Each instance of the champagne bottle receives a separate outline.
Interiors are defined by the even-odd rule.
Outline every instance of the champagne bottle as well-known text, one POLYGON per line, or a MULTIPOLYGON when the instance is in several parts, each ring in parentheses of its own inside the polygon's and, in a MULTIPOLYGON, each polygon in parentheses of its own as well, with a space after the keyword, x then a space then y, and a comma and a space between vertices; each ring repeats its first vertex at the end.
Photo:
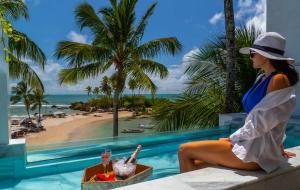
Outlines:
POLYGON ((142 147, 141 145, 138 145, 136 149, 132 154, 132 155, 125 160, 124 164, 131 163, 135 163, 137 158, 137 156, 142 147))

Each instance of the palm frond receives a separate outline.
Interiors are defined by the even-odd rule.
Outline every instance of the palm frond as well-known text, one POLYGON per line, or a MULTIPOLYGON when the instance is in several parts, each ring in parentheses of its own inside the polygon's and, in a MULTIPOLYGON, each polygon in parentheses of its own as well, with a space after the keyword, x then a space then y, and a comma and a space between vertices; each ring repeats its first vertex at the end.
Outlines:
POLYGON ((155 94, 157 90, 157 87, 150 78, 143 70, 139 65, 135 64, 131 64, 130 67, 126 68, 128 69, 129 78, 130 78, 137 81, 140 89, 150 90, 151 92, 151 94, 155 94))
POLYGON ((152 15, 157 4, 158 3, 155 3, 151 5, 146 12, 137 26, 132 37, 132 43, 138 42, 143 36, 144 34, 145 29, 148 23, 148 21, 151 15, 152 15))
POLYGON ((27 82, 32 88, 34 88, 44 90, 44 87, 42 82, 36 72, 26 63, 22 61, 15 57, 14 56, 13 54, 9 53, 8 55, 10 60, 9 63, 9 73, 11 78, 14 79, 20 79, 27 82))
POLYGON ((224 110, 224 102, 225 100, 224 95, 224 91, 221 91, 216 88, 214 89, 210 89, 208 93, 198 94, 185 94, 180 97, 174 102, 172 102, 159 110, 154 117, 157 128, 156 129, 160 131, 170 131, 177 130, 194 128, 209 127, 216 126, 218 121, 218 113, 222 113, 224 110))
POLYGON ((77 7, 75 11, 75 16, 78 24, 81 30, 86 27, 92 30, 93 33, 102 36, 110 36, 109 31, 105 25, 100 19, 97 15, 95 11, 91 5, 85 2, 84 2, 77 7))
POLYGON ((42 50, 24 33, 14 30, 13 29, 12 36, 10 37, 8 37, 8 45, 10 52, 11 52, 19 59, 30 59, 38 64, 44 69, 44 66, 46 62, 46 57, 42 50), (19 39, 17 41, 13 38, 18 37, 19 39))
MULTIPOLYGON (((203 48, 198 51, 195 51, 188 59, 187 63, 188 65, 185 72, 188 76, 188 80, 186 83, 188 86, 186 90, 189 93, 197 94, 202 93, 208 88, 214 87, 215 85, 224 86, 226 77, 225 70, 223 70, 223 67, 216 63, 219 58, 215 58, 219 55, 215 54, 211 54, 211 53, 207 48, 203 48)), ((208 46, 207 46, 205 47, 212 48, 208 46)))
POLYGON ((1 0, 0 3, 0 12, 8 19, 14 19, 14 20, 18 19, 22 17, 26 19, 30 18, 29 17, 28 10, 26 5, 23 0, 1 0))
POLYGON ((59 76, 58 76, 60 84, 64 83, 71 84, 77 83, 77 82, 85 79, 92 78, 98 76, 98 74, 103 72, 103 68, 105 65, 105 64, 97 62, 89 64, 83 66, 70 68, 63 69, 59 72, 59 76))
POLYGON ((181 50, 182 45, 180 43, 177 39, 178 38, 170 37, 168 38, 160 38, 153 40, 147 42, 139 46, 134 52, 141 56, 141 57, 148 58, 152 58, 162 53, 165 54, 171 54, 173 55, 177 53, 181 50))
POLYGON ((145 59, 138 61, 135 63, 138 64, 141 69, 145 72, 151 75, 159 75, 161 79, 165 78, 168 74, 168 69, 162 64, 158 62, 152 60, 148 60, 145 59))
POLYGON ((55 56, 59 59, 63 58, 68 62, 69 66, 73 66, 77 67, 91 62, 100 61, 104 62, 108 61, 109 58, 111 54, 111 51, 107 49, 92 45, 76 42, 64 41, 60 41, 62 42, 59 42, 56 49, 55 56))

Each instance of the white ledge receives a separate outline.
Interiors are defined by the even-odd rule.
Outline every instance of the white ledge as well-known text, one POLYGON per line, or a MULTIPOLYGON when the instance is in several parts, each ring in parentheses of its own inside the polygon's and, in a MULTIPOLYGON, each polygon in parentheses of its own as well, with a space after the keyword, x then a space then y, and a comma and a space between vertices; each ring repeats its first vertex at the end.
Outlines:
POLYGON ((297 154, 297 157, 289 159, 288 164, 284 164, 277 171, 268 174, 263 171, 249 171, 237 170, 220 167, 211 167, 194 171, 167 177, 119 188, 116 189, 121 190, 184 190, 223 190, 227 189, 252 190, 267 190, 296 189, 300 189, 300 146, 288 150, 297 154))

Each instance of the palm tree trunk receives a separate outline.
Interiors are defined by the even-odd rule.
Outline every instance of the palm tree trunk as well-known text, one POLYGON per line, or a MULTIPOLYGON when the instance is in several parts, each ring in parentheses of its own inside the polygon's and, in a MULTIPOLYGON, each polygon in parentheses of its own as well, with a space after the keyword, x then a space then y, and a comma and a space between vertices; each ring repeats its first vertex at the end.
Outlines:
POLYGON ((29 120, 30 118, 30 110, 29 112, 30 106, 29 101, 24 98, 26 100, 24 102, 26 111, 28 115, 29 120))
POLYGON ((118 112, 119 96, 119 91, 120 90, 116 89, 114 94, 113 103, 113 135, 114 137, 118 136, 118 112))
POLYGON ((234 19, 233 4, 232 0, 224 0, 225 25, 226 31, 226 36, 227 62, 227 74, 226 89, 225 110, 226 114, 234 111, 233 102, 234 102, 235 90, 235 67, 236 59, 235 32, 235 24, 234 19))
POLYGON ((30 114, 29 109, 26 105, 26 111, 28 115, 29 120, 30 118, 30 114))
POLYGON ((38 123, 40 123, 41 119, 40 112, 41 114, 41 104, 39 104, 39 114, 38 112, 39 116, 38 119, 38 123))

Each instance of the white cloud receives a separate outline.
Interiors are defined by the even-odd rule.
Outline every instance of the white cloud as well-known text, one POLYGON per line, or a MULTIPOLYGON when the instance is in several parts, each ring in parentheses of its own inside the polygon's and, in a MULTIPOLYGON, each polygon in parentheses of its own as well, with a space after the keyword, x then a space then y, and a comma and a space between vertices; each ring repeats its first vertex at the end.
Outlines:
POLYGON ((83 43, 87 43, 87 35, 82 35, 78 33, 74 32, 76 31, 72 31, 68 33, 67 38, 72 41, 75 42, 83 43))
POLYGON ((241 7, 250 7, 252 3, 252 0, 239 0, 238 2, 238 6, 241 7))
POLYGON ((258 29, 263 30, 261 31, 266 31, 266 0, 259 0, 255 2, 254 2, 251 0, 239 0, 238 5, 238 10, 237 10, 235 15, 235 19, 240 20, 245 20, 246 22, 246 26, 249 27, 252 25, 253 25, 258 29))
POLYGON ((240 20, 244 18, 246 16, 253 15, 255 12, 256 11, 255 6, 252 6, 252 0, 239 0, 238 3, 238 10, 235 14, 235 19, 240 20))
POLYGON ((246 26, 250 26, 253 25, 257 28, 263 30, 261 31, 266 31, 266 0, 260 0, 256 3, 255 8, 255 15, 251 18, 248 19, 246 23, 246 26))
POLYGON ((214 25, 222 19, 223 19, 224 15, 224 13, 222 12, 218 12, 220 13, 216 13, 212 18, 211 17, 209 21, 211 25, 212 23, 214 25))

